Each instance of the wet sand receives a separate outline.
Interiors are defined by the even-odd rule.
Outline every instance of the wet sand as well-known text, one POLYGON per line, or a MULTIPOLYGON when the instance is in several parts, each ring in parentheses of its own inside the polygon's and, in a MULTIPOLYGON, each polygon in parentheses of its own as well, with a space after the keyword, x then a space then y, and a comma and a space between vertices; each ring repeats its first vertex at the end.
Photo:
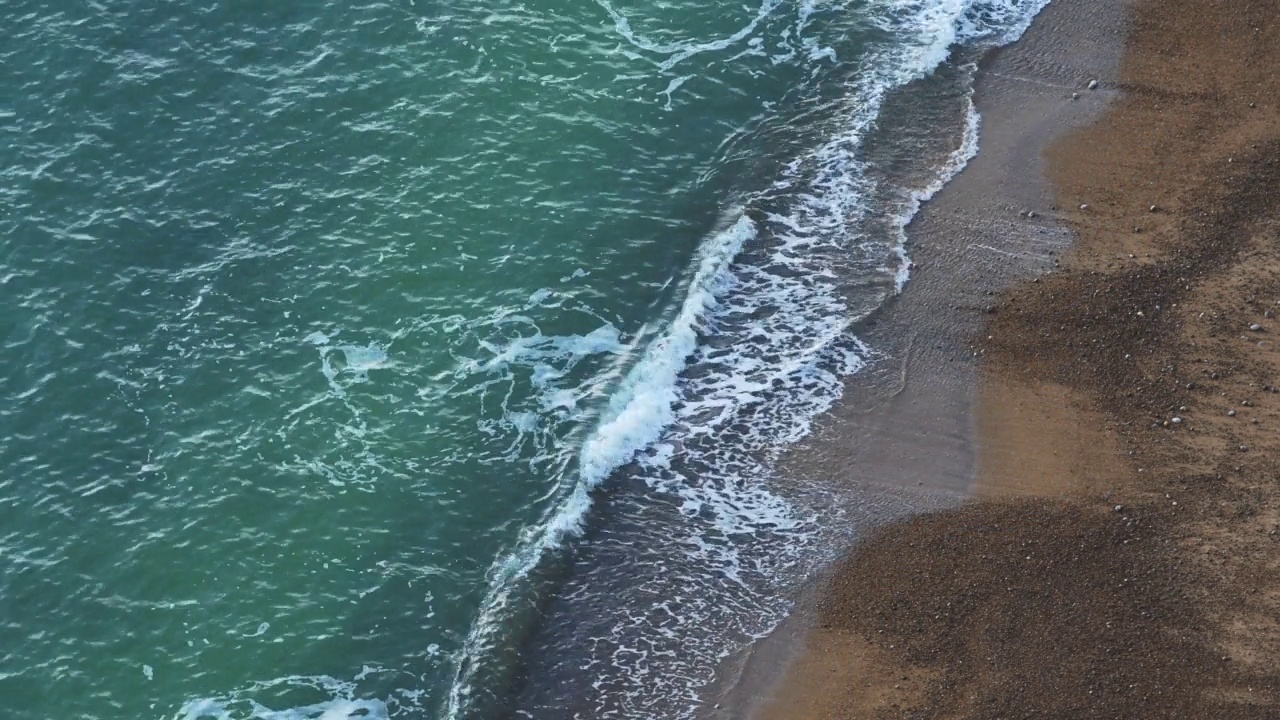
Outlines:
POLYGON ((955 506, 877 530, 823 580, 811 606, 753 659, 739 715, 763 718, 1280 717, 1280 363, 1280 139, 1280 16, 1271 0, 1135 0, 1054 0, 1020 43, 987 59, 976 98, 985 119, 981 153, 924 211, 910 229, 918 268, 907 291, 865 329, 890 358, 856 385, 795 466, 802 472, 822 468, 838 482, 952 499, 955 506))

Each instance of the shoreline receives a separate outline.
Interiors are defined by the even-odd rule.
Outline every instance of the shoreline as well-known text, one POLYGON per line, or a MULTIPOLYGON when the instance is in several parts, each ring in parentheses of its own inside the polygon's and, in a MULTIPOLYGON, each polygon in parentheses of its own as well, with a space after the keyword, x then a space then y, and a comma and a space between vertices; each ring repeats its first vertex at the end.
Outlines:
MULTIPOLYGON (((907 229, 915 269, 905 291, 861 323, 856 333, 883 356, 875 365, 846 379, 844 399, 814 426, 813 436, 783 459, 787 476, 838 485, 860 505, 873 506, 891 497, 906 512, 870 514, 878 522, 864 529, 867 536, 917 516, 961 506, 974 496, 1017 493, 1016 482, 988 488, 979 483, 979 445, 983 422, 980 368, 973 344, 996 294, 1017 280, 1050 271, 1071 242, 1070 232, 1052 215, 1053 198, 1046 179, 1037 182, 1009 181, 1016 171, 1043 175, 1038 155, 1027 157, 1026 146, 1040 146, 1100 116, 1111 99, 1108 93, 1086 91, 1089 80, 1113 78, 1119 63, 1123 14, 1112 11, 1111 46, 1093 54, 1093 65, 1065 72, 1070 39, 1086 32, 1100 0, 1083 7, 1071 0, 1055 0, 1040 12, 1017 42, 982 53, 972 97, 982 123, 978 154, 917 213, 907 229), (1058 73, 1044 72, 1046 63, 1058 73)), ((714 717, 787 718, 826 717, 821 699, 864 673, 876 676, 884 671, 844 635, 824 632, 823 589, 833 581, 837 568, 829 568, 798 593, 798 606, 792 616, 737 663, 714 717)), ((888 702, 893 693, 876 692, 871 702, 888 702)))
POLYGON ((930 511, 876 530, 822 580, 794 620, 753 654, 751 671, 725 699, 734 716, 755 718, 972 717, 1265 717, 1280 709, 1280 467, 1280 356, 1266 335, 1280 324, 1280 209, 1280 72, 1280 22, 1263 2, 1242 2, 1225 9, 1205 0, 1106 2, 1102 0, 1054 0, 1016 44, 994 51, 983 61, 974 98, 984 122, 979 155, 917 215, 909 230, 918 269, 901 299, 870 324, 901 380, 886 397, 869 378, 852 378, 846 399, 792 463, 802 477, 825 473, 846 484, 972 498, 953 509, 930 511), (876 414, 857 407, 871 398, 876 414))

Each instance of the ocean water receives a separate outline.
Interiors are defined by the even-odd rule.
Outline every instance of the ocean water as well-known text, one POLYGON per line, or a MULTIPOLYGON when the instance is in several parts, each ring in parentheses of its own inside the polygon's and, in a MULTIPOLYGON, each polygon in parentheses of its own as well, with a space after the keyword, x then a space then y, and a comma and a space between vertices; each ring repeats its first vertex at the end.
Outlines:
POLYGON ((399 0, 367 3, 132 2, 50 3, 15 0, 0 6, 0 286, 0 694, 7 717, 196 720, 399 718, 697 718, 722 660, 771 628, 787 611, 788 590, 820 562, 841 517, 826 495, 775 473, 774 462, 841 393, 841 378, 876 360, 853 325, 910 283, 906 221, 977 149, 980 125, 969 98, 980 50, 1015 39, 1047 0, 750 0, 742 3, 399 0))

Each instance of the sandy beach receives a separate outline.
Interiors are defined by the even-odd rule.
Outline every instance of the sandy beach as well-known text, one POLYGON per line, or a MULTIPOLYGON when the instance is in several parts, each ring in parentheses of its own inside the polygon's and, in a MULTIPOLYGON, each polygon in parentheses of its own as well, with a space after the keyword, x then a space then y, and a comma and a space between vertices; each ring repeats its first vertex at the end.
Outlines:
POLYGON ((787 629, 794 641, 773 655, 776 683, 755 682, 749 716, 760 718, 995 718, 1028 717, 1259 718, 1280 716, 1280 352, 1280 222, 1280 20, 1271 1, 1153 0, 1054 0, 1020 42, 985 61, 975 97, 984 119, 981 153, 918 217, 910 229, 917 269, 909 288, 868 330, 890 348, 887 375, 902 380, 874 397, 880 413, 864 412, 855 386, 800 465, 847 466, 841 481, 970 499, 883 528, 864 541, 824 580, 811 612, 787 629))

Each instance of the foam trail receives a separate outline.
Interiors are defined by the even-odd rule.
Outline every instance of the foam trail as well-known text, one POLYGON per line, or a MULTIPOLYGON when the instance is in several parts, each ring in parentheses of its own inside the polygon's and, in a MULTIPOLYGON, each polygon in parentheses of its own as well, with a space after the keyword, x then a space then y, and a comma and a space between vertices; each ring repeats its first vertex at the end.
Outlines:
POLYGON ((579 533, 591 506, 591 493, 614 469, 631 460, 638 451, 653 443, 672 420, 676 381, 698 343, 698 335, 708 312, 717 306, 717 296, 729 283, 728 267, 755 230, 753 223, 743 214, 732 225, 714 235, 700 248, 695 272, 679 312, 664 335, 652 344, 615 391, 596 429, 584 443, 578 459, 578 473, 562 500, 553 506, 544 521, 526 530, 513 551, 496 562, 489 572, 489 591, 464 644, 445 710, 445 718, 466 718, 478 660, 500 644, 515 603, 519 601, 519 583, 541 563, 545 554, 579 533))
POLYGON ((672 43, 668 44, 656 43, 634 32, 628 19, 605 0, 596 0, 597 4, 609 14, 615 25, 615 31, 636 48, 652 53, 668 56, 657 65, 662 70, 669 70, 680 62, 701 53, 726 49, 748 37, 753 33, 764 19, 768 16, 781 4, 781 0, 765 0, 757 10, 755 15, 747 25, 727 37, 700 43, 672 43))
POLYGON ((179 720, 390 720, 387 704, 379 700, 369 700, 356 697, 356 684, 326 676, 289 676, 268 681, 258 682, 247 688, 224 696, 195 699, 184 704, 172 718, 179 720), (266 707, 253 698, 261 693, 280 690, 317 695, 317 700, 311 704, 278 710, 266 707))

